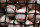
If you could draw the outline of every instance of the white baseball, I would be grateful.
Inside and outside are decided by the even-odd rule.
[[[6,0],[1,0],[1,3],[5,3],[6,1]],[[7,2],[10,1],[8,0],[7,0]]]
[[[12,17],[13,15],[14,17],[15,10],[15,6],[13,5],[8,5],[7,8],[7,12],[9,13],[13,13],[11,14],[7,14],[7,15]],[[17,9],[17,8],[16,7],[16,9]]]
[[[31,21],[27,20],[25,23],[26,25],[33,24]],[[31,26],[25,26],[28,27],[33,27],[33,25],[29,25]]]
[[[29,19],[32,19],[30,20],[34,19],[34,14],[29,14]],[[39,20],[40,18],[39,16],[40,16],[40,15],[37,15],[36,14],[36,19]],[[30,13],[35,13],[35,10],[31,10],[31,11],[28,12]],[[36,13],[38,13],[40,12],[36,10]]]
[[[5,15],[1,16],[1,20],[0,18],[1,21],[0,22],[5,22],[5,20],[8,24],[10,22],[9,17],[8,17]],[[2,26],[5,26],[5,23],[1,23]],[[5,19],[6,17],[6,21]],[[6,25],[7,25],[7,24],[6,23]]]
[[[35,4],[28,4],[29,9],[35,9]],[[35,0],[31,0],[27,3],[35,3]]]
[[[25,20],[25,14],[16,14],[15,17],[18,22],[24,22]],[[20,9],[16,12],[19,13],[25,13],[27,11],[24,9]],[[27,16],[26,18],[28,19]]]
[[[14,26],[13,23],[18,24],[20,24],[15,20],[16,21],[13,20],[9,22],[13,24],[9,24],[8,27],[16,27],[20,27],[20,25],[16,25]]]
[[[20,9],[15,12],[19,13],[25,13],[26,11],[26,9]]]
[[[37,24],[38,23],[40,22],[40,15],[36,15]]]
[[[26,10],[27,10],[27,14],[28,13],[28,8],[26,6],[21,8]],[[27,8],[27,9],[26,9],[26,8]]]
[[[40,4],[40,0],[37,0],[37,4]]]
[[[25,15],[23,14],[17,14],[15,17],[18,22],[24,22],[25,20]]]

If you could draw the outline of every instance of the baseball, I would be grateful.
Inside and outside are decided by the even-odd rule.
[[[15,12],[19,13],[25,13],[26,11],[26,9],[20,9]]]
[[[29,18],[32,22],[33,19],[34,22],[34,18],[35,14],[34,15],[35,11],[35,10],[31,10],[30,12],[29,10]],[[40,15],[37,15],[36,15],[36,19],[39,20],[40,18],[39,16],[40,16]],[[37,13],[38,13],[40,12],[36,10],[36,12]],[[31,14],[32,13],[34,14]]]
[[[7,8],[7,13],[11,13],[9,14],[6,15],[10,17],[14,16],[15,10],[15,5],[8,5]],[[16,7],[16,9],[17,9],[17,8]],[[6,11],[6,10],[5,9],[5,11]]]
[[[26,10],[27,10],[27,14],[28,13],[28,8],[26,6],[21,8]],[[26,9],[26,8],[27,8],[27,9]]]
[[[9,22],[12,23],[12,24],[9,24],[8,27],[20,27],[20,25],[16,25],[14,26],[14,24],[20,24],[16,20],[14,21],[13,19],[12,21]],[[13,23],[15,23],[13,24]]]
[[[28,4],[28,8],[31,9],[35,9],[35,4]],[[35,0],[31,0],[27,3],[35,3]]]
[[[38,24],[40,21],[40,15],[36,15],[36,20]]]
[[[18,22],[24,22],[25,20],[25,15],[23,14],[17,14],[15,17]]]
[[[18,22],[24,22],[25,20],[25,14],[16,14],[15,17]],[[19,9],[19,10],[15,12],[19,13],[25,13],[27,11],[24,9]],[[27,16],[26,18],[28,19]]]
[[[40,4],[40,0],[37,0],[37,4]]]
[[[10,22],[9,18],[5,15],[3,15],[2,17],[1,15],[0,22],[5,22],[5,20],[8,24]],[[2,26],[5,26],[5,23],[1,23]],[[5,19],[6,17],[6,21]],[[7,24],[6,23],[6,25],[7,25]]]
[[[31,21],[27,20],[25,23],[26,25],[33,24]],[[31,26],[25,26],[28,27],[33,27],[33,25],[29,25]]]
[[[6,0],[1,0],[1,3],[5,3],[6,1]],[[10,1],[8,0],[7,0],[7,2]]]

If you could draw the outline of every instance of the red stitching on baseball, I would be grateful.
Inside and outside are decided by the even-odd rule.
[[[10,8],[14,11],[15,11],[14,8],[10,7],[6,7],[9,8]]]
[[[32,8],[33,8],[33,6],[34,4],[32,4]],[[35,3],[34,2],[34,0],[33,1],[32,3]]]

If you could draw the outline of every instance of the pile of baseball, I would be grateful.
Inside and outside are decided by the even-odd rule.
[[[16,4],[7,4],[7,6],[5,6],[6,4],[1,4],[2,5],[0,9],[0,25],[1,27],[34,27],[34,25],[35,25],[35,27],[38,27],[38,24],[40,22],[40,1],[37,0],[37,4],[39,4],[39,5],[37,5],[37,7],[35,8],[35,4],[28,4],[28,7],[27,8],[25,4],[22,4],[20,5],[20,4],[17,5]],[[35,1],[34,0],[29,0],[30,2],[27,3],[35,3]],[[13,1],[15,2],[15,0],[12,1],[7,0],[8,3],[13,3]],[[1,0],[1,3],[5,3],[6,2],[6,0],[5,1],[4,0],[3,1]],[[17,3],[22,3],[20,1],[19,2],[17,1]],[[25,3],[22,1],[22,2]],[[25,1],[25,0],[24,1]],[[3,13],[2,12],[3,12]],[[2,14],[1,13],[2,13]],[[34,23],[35,23],[35,24]]]

